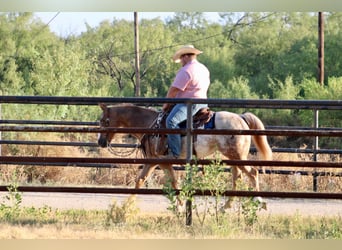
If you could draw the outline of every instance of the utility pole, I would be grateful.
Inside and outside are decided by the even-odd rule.
[[[318,16],[318,33],[319,37],[318,54],[318,81],[322,87],[324,84],[324,20],[323,13],[319,11]],[[318,157],[317,152],[319,145],[319,138],[320,137],[316,136],[315,135],[314,140],[313,149],[314,147],[313,159],[316,163],[318,161]],[[317,109],[312,111],[314,111],[314,128],[317,129],[319,128],[319,112]],[[313,174],[313,189],[316,193],[317,189],[317,176],[316,169]]]
[[[134,35],[135,41],[134,39],[135,49],[135,76],[136,80],[135,89],[135,96],[138,97],[140,96],[140,67],[139,48],[139,36],[138,17],[138,13],[136,12],[134,12]]]
[[[321,86],[322,85],[324,84],[324,19],[323,14],[324,13],[320,12],[318,14],[318,33],[319,37],[318,56],[318,80]]]

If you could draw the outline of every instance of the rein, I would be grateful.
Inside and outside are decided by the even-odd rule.
[[[152,133],[154,134],[143,134],[141,141],[141,145],[142,149],[146,154],[148,150],[152,155],[157,155],[164,154],[163,149],[162,151],[163,145],[164,143],[162,137],[164,136],[165,138],[165,135],[157,133]],[[153,120],[149,128],[157,130],[158,129],[162,128],[162,122],[168,114],[167,112],[162,111],[160,112],[159,112],[157,117]]]
[[[122,157],[126,157],[131,155],[136,151],[137,151],[138,148],[140,148],[140,145],[136,144],[136,146],[131,150],[114,150],[112,146],[111,147],[111,143],[108,143],[107,148],[108,151],[112,154],[116,156]]]

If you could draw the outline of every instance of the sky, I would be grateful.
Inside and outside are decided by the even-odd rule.
[[[134,12],[34,12],[35,16],[41,19],[43,23],[49,24],[50,30],[60,36],[77,35],[81,34],[82,32],[86,31],[86,27],[85,23],[89,24],[91,27],[95,27],[99,25],[102,21],[107,20],[112,21],[114,18],[119,19],[134,20]],[[138,19],[151,19],[159,17],[162,21],[169,17],[173,17],[174,12],[138,12]],[[210,20],[214,20],[215,21],[219,19],[219,16],[217,12],[205,12],[205,16]]]

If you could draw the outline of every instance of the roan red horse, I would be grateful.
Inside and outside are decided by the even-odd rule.
[[[262,160],[272,160],[272,151],[268,143],[265,135],[233,135],[229,134],[221,135],[213,135],[199,134],[193,146],[196,153],[197,159],[201,159],[218,151],[230,160],[247,160],[252,140],[261,156]],[[133,128],[151,128],[152,124],[156,121],[160,112],[156,110],[129,104],[114,105],[108,106],[104,104],[99,104],[103,111],[100,123],[100,127]],[[265,130],[264,126],[261,120],[253,114],[248,112],[241,115],[225,111],[217,111],[214,117],[215,129],[230,129],[243,130],[254,129]],[[259,186],[258,169],[252,166],[231,166],[233,185],[232,189],[236,191],[236,181],[241,177],[243,172],[249,178],[253,190],[259,191]],[[167,170],[170,176],[173,188],[177,189],[177,182],[174,170],[171,164],[146,164],[136,179],[136,188],[140,188],[151,173],[158,165],[162,169]],[[146,158],[158,158],[158,151],[155,142],[151,136],[147,137],[141,133],[135,133],[131,135],[136,137],[142,145],[143,153]],[[99,134],[98,143],[100,147],[107,147],[110,143],[115,133],[107,132]],[[182,150],[181,158],[184,158],[186,153],[185,146],[182,146]],[[223,208],[228,208],[231,204],[231,200],[228,200]],[[186,143],[184,137],[182,145]]]

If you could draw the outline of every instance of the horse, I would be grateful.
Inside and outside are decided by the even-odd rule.
[[[218,151],[224,156],[231,160],[247,160],[252,140],[260,155],[262,160],[272,160],[272,151],[265,135],[233,135],[229,134],[219,135],[198,134],[196,141],[193,142],[193,146],[197,159],[200,159],[209,156]],[[102,115],[99,123],[101,127],[132,128],[151,128],[157,119],[161,112],[155,109],[142,107],[131,104],[106,105],[101,103]],[[216,129],[229,129],[244,130],[253,129],[264,130],[265,128],[262,122],[257,116],[250,112],[242,114],[238,114],[226,111],[217,111],[213,117]],[[161,169],[166,170],[170,178],[172,187],[177,190],[177,179],[172,164],[164,163],[158,164],[145,164],[136,179],[135,189],[142,187],[147,179],[158,165]],[[246,175],[250,181],[251,186],[255,191],[259,191],[259,170],[253,166],[238,166],[231,166],[232,180],[232,190],[236,190],[237,180],[242,178],[242,172]],[[141,143],[143,154],[146,158],[159,158],[158,151],[152,148],[156,144],[152,136],[146,137],[146,135],[140,132],[131,134]],[[114,136],[114,132],[104,132],[99,134],[98,141],[98,145],[103,148],[109,145]],[[181,158],[185,157],[186,153],[185,145],[186,141],[183,136]],[[231,207],[233,198],[232,197],[224,204],[224,209]],[[258,196],[259,202],[263,201]]]

